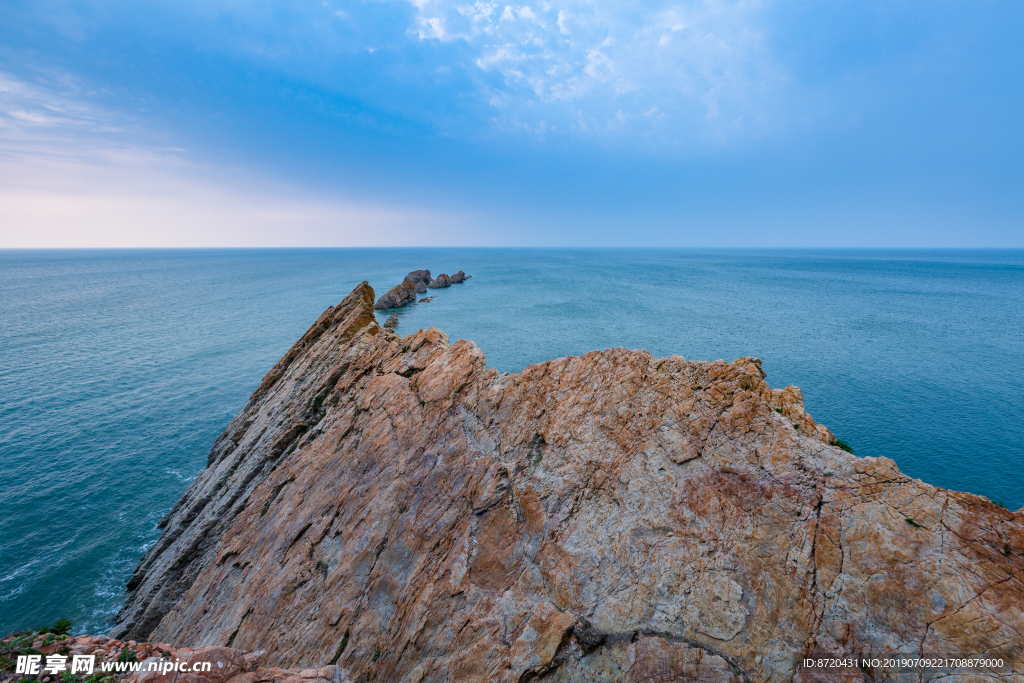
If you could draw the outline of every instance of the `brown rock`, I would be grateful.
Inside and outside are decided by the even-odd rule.
[[[266,658],[267,654],[266,650],[257,650],[244,655],[245,663],[245,669],[249,671],[253,669]]]
[[[740,683],[744,678],[734,672],[724,658],[684,644],[669,642],[659,637],[642,637],[629,646],[622,661],[623,683],[645,683],[653,681],[685,681],[689,683]]]
[[[253,671],[239,674],[229,679],[229,683],[266,683],[276,681],[283,681],[296,676],[294,671],[273,667],[275,668],[259,668]]]
[[[141,674],[133,677],[131,676],[127,679],[135,683],[211,683],[210,680],[201,675],[190,673],[172,671],[165,673],[153,672]]]
[[[192,486],[161,523],[164,534],[139,565],[128,585],[132,597],[118,616],[121,626],[115,627],[114,634],[146,637],[191,583],[197,570],[218,556],[220,539],[276,461],[286,458],[315,428],[323,413],[315,408],[318,398],[327,395],[339,375],[353,368],[362,344],[382,331],[372,313],[374,291],[364,282],[338,306],[329,308],[271,370],[251,397],[248,405],[217,440],[210,453],[203,486]],[[307,380],[325,368],[329,368],[319,384]],[[272,406],[285,407],[284,411],[268,410]],[[189,562],[178,562],[181,557],[191,558]]]
[[[332,665],[330,666],[321,667],[303,670],[298,673],[298,677],[302,679],[323,679],[329,681],[333,680],[337,667]]]
[[[426,293],[426,286],[431,280],[430,270],[418,270],[408,273],[404,280],[414,282],[417,293]]]
[[[438,288],[443,288],[447,287],[451,285],[451,280],[447,274],[442,273],[429,283],[425,287],[434,289]]]
[[[222,683],[233,677],[250,669],[250,662],[247,661],[245,653],[237,649],[217,646],[206,646],[198,648],[186,655],[181,655],[181,659],[186,663],[191,670],[215,683]],[[196,668],[198,664],[204,662],[210,663],[210,670],[206,671]]]
[[[150,666],[157,666],[160,659],[155,657],[148,659],[142,660],[141,668],[139,673],[128,677],[135,683],[173,683],[177,672],[170,671],[163,673],[158,670],[153,671],[149,670]]]
[[[265,678],[261,676],[259,670],[256,671],[246,672],[238,674],[228,680],[228,683],[259,683],[265,680],[272,680],[272,678]]]
[[[398,307],[415,301],[417,292],[416,285],[413,281],[404,280],[379,298],[374,305],[375,309],[380,310]]]
[[[1015,654],[1024,650],[1024,518],[974,495],[945,491],[905,476],[887,458],[859,458],[829,445],[831,434],[807,417],[798,389],[771,390],[757,359],[697,363],[618,348],[550,361],[509,376],[487,369],[485,357],[471,341],[455,342],[433,328],[401,338],[375,324],[370,287],[362,285],[335,308],[329,309],[274,369],[217,442],[206,469],[167,518],[165,536],[145,557],[115,633],[185,643],[229,643],[240,648],[266,647],[269,664],[299,668],[342,665],[355,680],[514,681],[536,675],[559,681],[652,680],[647,673],[668,666],[667,680],[784,681],[799,675],[797,660],[808,653],[982,653],[1007,659],[1006,681],[1024,674]]]
[[[549,602],[541,602],[534,606],[526,625],[513,645],[510,653],[513,669],[519,677],[528,672],[538,674],[547,670],[552,663],[556,654],[567,638],[576,620],[570,613],[560,611]]]

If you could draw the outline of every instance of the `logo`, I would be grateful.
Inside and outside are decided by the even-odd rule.
[[[57,674],[69,670],[68,657],[56,654],[46,656],[46,663],[42,665],[42,655],[18,655],[16,662],[16,669],[15,673],[27,675],[39,675],[41,667],[46,674]],[[93,674],[95,666],[95,655],[77,655],[72,655],[69,671],[73,674],[81,673]]]

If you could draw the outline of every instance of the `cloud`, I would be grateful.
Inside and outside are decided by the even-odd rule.
[[[494,121],[502,128],[535,129],[543,118],[546,130],[590,135],[612,131],[657,133],[659,138],[682,142],[732,135],[739,121],[755,134],[754,126],[768,118],[790,82],[784,67],[768,48],[761,22],[764,8],[760,2],[713,0],[691,2],[599,3],[578,0],[517,4],[479,0],[473,3],[457,0],[417,0],[413,2],[415,34],[419,40],[466,44],[480,75],[498,75],[498,79],[480,78],[480,97],[496,109]],[[643,116],[656,108],[661,117]]]
[[[508,1],[504,0],[351,0],[245,3],[234,0],[161,0],[134,8],[124,17],[97,0],[53,0],[84,26],[97,25],[85,33],[104,31],[125,50],[139,51],[139,43],[191,45],[198,55],[217,55],[216,64],[239,64],[248,73],[271,70],[303,89],[310,85],[318,94],[339,95],[338,104],[382,126],[427,131],[460,141],[501,140],[520,132],[529,137],[571,136],[586,141],[654,142],[649,148],[706,146],[765,136],[789,126],[811,96],[801,92],[773,41],[771,0],[653,0],[644,3],[579,0]],[[168,57],[173,68],[182,68],[176,55]],[[644,117],[655,106],[663,116]],[[40,14],[36,22],[54,21]]]
[[[187,150],[167,145],[125,117],[95,104],[74,80],[62,74],[35,85],[0,72],[0,248],[93,247],[342,246],[409,245],[455,243],[463,239],[468,216],[429,208],[403,206],[399,203],[377,204],[343,198],[319,196],[275,179],[195,161]]]

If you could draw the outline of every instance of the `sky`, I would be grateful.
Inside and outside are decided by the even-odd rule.
[[[463,0],[5,0],[0,15],[0,248],[49,247],[401,246],[433,245],[751,247],[1024,247],[1024,4],[1016,0],[800,0],[604,2],[600,0],[549,0],[519,4]]]

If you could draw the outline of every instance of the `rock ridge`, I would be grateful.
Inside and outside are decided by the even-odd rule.
[[[372,289],[364,282],[337,306],[329,308],[271,371],[211,449],[209,464],[163,521],[164,537],[142,558],[113,636],[267,651],[267,664],[292,669],[340,665],[357,681],[657,680],[744,681],[811,680],[796,662],[808,653],[1000,654],[1008,663],[1000,679],[1023,675],[1014,653],[1024,651],[1024,518],[974,495],[943,490],[909,478],[888,458],[856,457],[832,445],[834,435],[807,415],[799,388],[770,389],[758,359],[698,362],[618,348],[539,363],[511,376],[489,368],[477,345],[432,328],[401,337],[375,323]],[[842,680],[873,680],[858,669]]]

